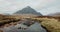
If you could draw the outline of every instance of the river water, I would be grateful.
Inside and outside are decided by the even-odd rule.
[[[36,22],[36,23],[32,25],[29,27],[28,27],[29,28],[25,30],[19,29],[17,28],[21,26],[22,27],[28,28],[26,27],[28,26],[26,26],[22,24],[17,24],[16,26],[12,26],[3,28],[0,28],[2,30],[5,32],[46,32],[46,30],[45,29],[41,27],[41,24]]]

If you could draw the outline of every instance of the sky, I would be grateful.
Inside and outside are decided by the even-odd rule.
[[[29,6],[36,10],[36,11],[42,13],[40,14],[46,15],[52,13],[60,12],[60,0],[0,0],[0,14],[6,14],[7,13],[12,14],[17,11],[23,9],[25,7]]]

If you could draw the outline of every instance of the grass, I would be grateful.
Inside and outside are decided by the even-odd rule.
[[[49,32],[60,32],[60,21],[56,20],[58,19],[50,18],[33,18],[31,19],[39,20],[39,21],[43,27],[44,26],[48,31]]]
[[[37,18],[33,18],[35,17],[29,19],[35,20],[41,24],[43,26],[50,32],[60,32],[60,21],[56,20],[58,19],[53,18],[49,18],[45,17],[41,18],[42,17]],[[6,18],[0,17],[3,19],[0,19],[0,23],[4,23],[6,22],[9,23],[7,22],[12,22],[12,20],[17,21],[22,18],[17,17],[14,17],[10,16],[12,17],[8,16],[10,17],[4,17]],[[25,16],[25,18],[26,18],[26,17]],[[10,21],[8,21],[8,20],[9,20]]]

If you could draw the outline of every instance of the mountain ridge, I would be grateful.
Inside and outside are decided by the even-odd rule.
[[[48,14],[48,16],[60,16],[60,12],[58,12],[54,13]]]
[[[29,6],[28,6],[24,8],[23,9],[16,12],[13,14],[32,14],[42,16],[42,14],[37,12],[37,11],[32,8]]]

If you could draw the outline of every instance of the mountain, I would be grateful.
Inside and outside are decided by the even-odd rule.
[[[42,14],[37,12],[33,9],[30,7],[28,6],[24,8],[23,9],[16,12],[13,14],[30,14],[42,16]]]
[[[55,17],[59,16],[60,18],[60,12],[58,12],[54,13],[48,14],[48,16],[57,16]]]

